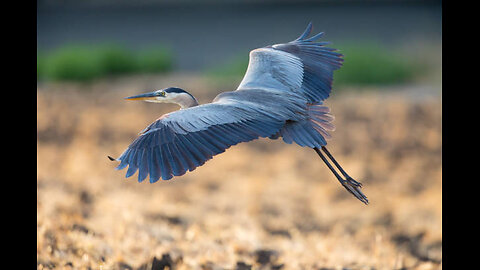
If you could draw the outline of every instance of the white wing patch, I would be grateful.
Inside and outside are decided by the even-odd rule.
[[[269,48],[261,48],[250,51],[250,55],[249,64],[245,75],[237,90],[253,88],[258,89],[272,89],[286,91],[297,91],[301,87],[303,79],[303,64],[299,58],[289,53]]]

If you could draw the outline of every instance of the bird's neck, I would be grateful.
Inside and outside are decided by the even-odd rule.
[[[191,95],[186,94],[182,94],[175,97],[171,100],[173,103],[177,104],[182,108],[180,109],[184,109],[192,107],[199,105],[197,100],[196,99],[196,98]]]

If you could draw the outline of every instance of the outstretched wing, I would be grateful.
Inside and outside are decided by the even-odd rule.
[[[330,95],[333,78],[333,71],[340,68],[343,62],[343,55],[337,52],[336,49],[323,47],[330,42],[314,42],[323,35],[323,32],[307,38],[313,28],[310,22],[303,34],[295,40],[284,44],[278,44],[257,49],[250,52],[250,58],[248,67],[245,75],[237,90],[246,89],[268,89],[280,91],[291,91],[296,92],[302,95],[307,99],[308,103],[315,103],[325,100]]]
[[[277,132],[281,128],[285,121],[257,107],[254,103],[245,104],[241,102],[232,102],[227,97],[211,103],[173,112],[166,114],[147,127],[142,133],[121,155],[117,160],[122,161],[116,169],[123,169],[128,165],[126,177],[130,177],[138,170],[138,181],[141,182],[150,174],[150,182],[156,182],[160,177],[165,181],[175,176],[179,176],[200,166],[215,155],[222,153],[231,146],[241,142],[245,142],[262,137],[268,137]]]

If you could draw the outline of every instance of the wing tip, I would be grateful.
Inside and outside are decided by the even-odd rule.
[[[313,36],[303,41],[314,41],[320,38],[324,35],[324,32],[319,32],[321,33],[316,34]]]
[[[313,24],[312,21],[310,21],[307,26],[303,33],[296,39],[293,41],[299,41],[312,42],[320,38],[324,35],[324,32],[319,32],[321,33],[316,34],[311,37],[307,39],[307,35],[308,37],[310,35],[313,28]]]
[[[298,37],[295,41],[303,40],[304,39],[310,34],[313,27],[313,25],[311,21],[310,21],[307,26],[303,33]]]

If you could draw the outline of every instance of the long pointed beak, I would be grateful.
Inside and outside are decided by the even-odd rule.
[[[123,99],[130,100],[152,100],[156,99],[157,96],[155,92],[149,92],[151,93],[146,93],[133,96],[127,97],[126,97]]]

